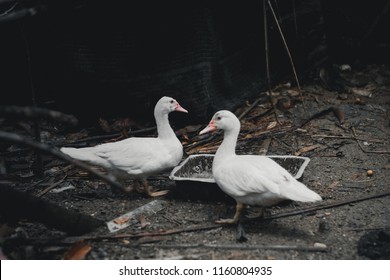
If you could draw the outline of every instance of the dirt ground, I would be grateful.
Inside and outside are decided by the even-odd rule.
[[[217,226],[214,222],[219,216],[232,215],[233,205],[224,199],[214,200],[188,197],[182,198],[173,181],[168,179],[169,172],[151,178],[150,183],[158,189],[170,189],[170,194],[161,198],[149,198],[139,193],[127,194],[114,190],[104,182],[88,175],[76,167],[66,168],[69,164],[49,156],[44,157],[45,175],[40,178],[31,171],[31,150],[14,144],[1,144],[1,185],[35,195],[40,194],[42,199],[101,221],[107,222],[155,200],[160,207],[155,211],[142,213],[127,227],[111,234],[104,223],[91,231],[83,234],[73,235],[25,218],[11,219],[6,211],[0,216],[0,244],[4,257],[12,259],[54,259],[71,258],[102,259],[323,259],[390,259],[390,189],[387,181],[390,177],[390,67],[381,65],[369,65],[361,68],[339,71],[339,91],[325,90],[326,81],[308,83],[302,86],[305,104],[298,102],[293,106],[299,94],[296,88],[282,86],[274,90],[272,98],[276,101],[278,124],[268,102],[261,102],[242,117],[242,132],[239,137],[237,152],[241,154],[259,154],[266,149],[268,155],[301,155],[312,159],[303,174],[303,183],[322,196],[323,202],[312,204],[287,202],[268,209],[265,219],[246,218],[237,226]],[[207,144],[193,145],[202,140],[191,127],[178,133],[187,154],[213,153],[218,145],[218,137]],[[42,134],[46,142],[64,143],[93,136],[97,129],[87,128],[78,133],[70,133],[65,126],[55,130],[42,128]],[[26,128],[26,124],[20,121],[16,124],[3,119],[1,123],[4,128],[18,132]],[[282,213],[288,213],[310,207],[315,209],[286,217],[277,217]],[[250,100],[238,109],[237,114],[243,113],[255,100]],[[246,212],[253,216],[258,209],[253,207]],[[87,142],[92,146],[98,142]]]

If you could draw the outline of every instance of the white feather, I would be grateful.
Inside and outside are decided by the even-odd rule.
[[[168,118],[168,114],[174,110],[186,112],[175,100],[169,97],[164,97],[156,104],[155,111],[155,117],[159,136],[157,138],[135,137],[112,143],[108,143],[86,148],[61,148],[62,152],[76,159],[117,171],[122,172],[131,178],[146,178],[150,175],[175,167],[182,159],[183,151],[181,143],[176,136],[169,124]]]
[[[252,205],[257,205],[265,207],[273,205],[283,200],[287,199],[304,202],[313,202],[322,200],[319,195],[294,178],[290,173],[270,158],[264,156],[250,155],[236,155],[235,150],[236,143],[240,128],[240,123],[236,116],[232,113],[228,111],[219,111],[214,116],[209,127],[213,127],[224,130],[224,139],[215,156],[212,169],[213,175],[219,187],[226,193],[240,203]]]

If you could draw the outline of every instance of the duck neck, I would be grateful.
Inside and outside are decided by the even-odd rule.
[[[169,123],[168,114],[159,112],[155,112],[155,118],[157,127],[158,137],[158,138],[163,139],[169,139],[173,137],[176,138],[176,136]]]
[[[217,151],[216,155],[216,159],[219,158],[223,158],[227,156],[231,156],[236,154],[235,152],[237,140],[239,133],[239,126],[238,128],[234,128],[229,130],[225,130],[224,133],[224,138],[220,146]]]

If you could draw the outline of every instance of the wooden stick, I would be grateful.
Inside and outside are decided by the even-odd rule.
[[[266,67],[267,87],[267,93],[269,101],[273,109],[274,115],[276,120],[278,124],[281,124],[278,118],[277,113],[272,95],[271,84],[270,72],[269,63],[269,51],[268,36],[268,32],[267,11],[266,0],[263,0],[263,10],[264,30],[264,37],[265,57]]]
[[[41,197],[47,193],[51,190],[55,188],[62,183],[63,183],[66,178],[67,178],[68,174],[65,175],[65,176],[58,181],[46,188],[37,195],[37,197]]]
[[[255,107],[256,107],[259,102],[263,100],[263,97],[259,97],[261,98],[257,98],[243,113],[242,112],[238,118],[240,120],[244,117]]]
[[[138,244],[133,246],[142,247],[155,247],[165,249],[200,249],[204,248],[209,249],[235,250],[284,250],[282,251],[289,250],[303,251],[320,252],[327,252],[327,247],[321,247],[301,245],[250,245],[228,244],[157,244],[153,244]]]
[[[21,136],[17,134],[0,131],[0,139],[15,143],[26,145],[32,148],[52,155],[85,170],[101,179],[107,183],[111,186],[122,190],[123,191],[127,192],[127,189],[110,177],[103,174],[93,169],[88,165],[82,162],[72,158],[62,152],[56,148],[43,143],[38,142]]]
[[[376,143],[380,143],[384,144],[385,143],[381,140],[377,139],[369,139],[357,138],[353,136],[339,135],[332,135],[318,134],[314,134],[316,135],[312,135],[309,137],[321,138],[346,139],[356,140],[363,141],[371,142]]]
[[[268,217],[265,217],[261,220],[270,220],[287,217],[299,215],[325,209],[333,208],[342,206],[347,204],[354,203],[377,198],[388,196],[390,195],[390,191],[386,191],[386,192],[376,194],[362,197],[358,198],[354,198],[335,202],[327,204],[322,204],[307,208],[297,210],[289,212],[276,214]]]
[[[364,148],[361,144],[357,138],[357,136],[356,131],[354,127],[352,127],[352,130],[354,138],[358,145],[361,150],[365,153],[369,153],[382,154],[386,154],[390,153],[390,151],[382,150],[384,151],[371,151],[364,149]]]
[[[288,57],[289,57],[293,72],[297,85],[298,90],[303,106],[303,108],[306,114],[307,114],[307,112],[304,100],[301,89],[299,81],[294,64],[291,54],[286,41],[280,25],[270,0],[268,0],[268,6],[269,6],[274,18],[282,40],[284,44]]]
[[[71,244],[83,240],[97,241],[104,240],[112,240],[130,238],[137,238],[159,236],[164,236],[176,234],[186,232],[192,232],[199,231],[210,230],[223,227],[228,225],[216,224],[211,224],[213,225],[199,226],[186,228],[166,230],[164,231],[151,232],[133,233],[126,233],[111,235],[88,236],[84,235],[85,236],[79,236],[67,237],[63,239],[46,240],[38,239],[25,239],[21,242],[28,244],[33,243],[45,244],[48,243],[52,244],[53,242],[56,244]]]
[[[0,106],[0,115],[7,116],[11,115],[12,116],[19,116],[28,118],[33,119],[42,118],[46,118],[61,122],[66,123],[73,125],[77,125],[78,121],[77,118],[72,115],[65,114],[61,112],[47,109],[43,108],[33,107],[29,107],[13,106],[7,105],[9,106]]]

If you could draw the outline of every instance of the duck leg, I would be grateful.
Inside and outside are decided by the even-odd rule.
[[[133,183],[134,187],[138,193],[142,193],[145,189],[142,185],[141,187],[141,181],[139,180],[134,180]]]
[[[143,179],[141,182],[143,186],[145,191],[148,195],[152,197],[156,197],[166,195],[169,191],[170,190],[166,190],[155,192],[152,191],[151,188],[148,183],[147,180]]]
[[[236,207],[236,211],[234,217],[229,219],[220,219],[216,221],[215,222],[215,223],[222,224],[237,224],[240,218],[242,211],[244,208],[244,204],[237,202]]]

